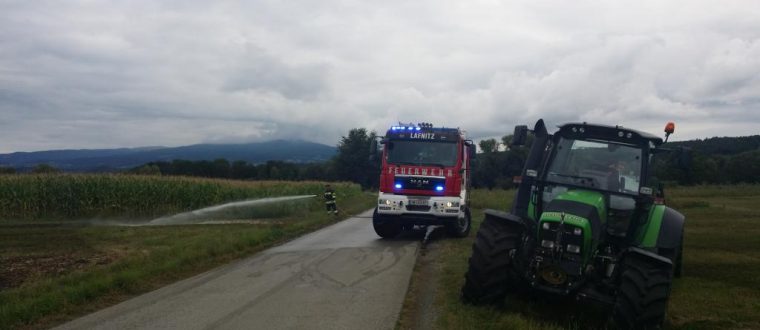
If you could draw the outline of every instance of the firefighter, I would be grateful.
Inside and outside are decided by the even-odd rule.
[[[328,214],[332,213],[337,215],[338,213],[337,207],[336,204],[336,195],[330,184],[326,184],[325,189],[324,196],[326,208]]]

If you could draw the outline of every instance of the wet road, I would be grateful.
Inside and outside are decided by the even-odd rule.
[[[239,262],[213,270],[154,291],[63,325],[59,329],[335,329],[392,329],[398,317],[417,255],[418,240],[381,241],[373,231],[369,212],[360,216],[346,220]]]

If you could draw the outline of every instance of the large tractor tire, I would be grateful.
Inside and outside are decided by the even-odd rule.
[[[496,219],[487,217],[478,231],[472,250],[472,254],[469,260],[469,267],[465,277],[465,282],[461,292],[461,298],[463,302],[471,304],[499,304],[503,303],[506,295],[516,283],[518,278],[513,268],[510,252],[518,248],[522,232],[521,228]]]
[[[613,318],[618,327],[622,329],[659,329],[664,321],[672,282],[672,267],[656,263],[634,257],[625,259],[621,281],[613,311]]]
[[[461,238],[468,236],[471,228],[471,217],[470,213],[469,208],[465,208],[464,217],[456,219],[453,223],[449,224],[446,228],[449,235],[454,237]]]
[[[402,226],[400,222],[396,219],[392,219],[379,215],[376,208],[373,213],[373,227],[378,236],[385,238],[394,238],[400,234],[402,230]]]

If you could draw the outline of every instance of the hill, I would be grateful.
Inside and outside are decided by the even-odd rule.
[[[716,137],[684,141],[680,141],[668,143],[669,146],[681,146],[688,147],[695,151],[705,155],[733,155],[751,151],[755,151],[760,150],[760,135],[751,135],[753,136],[731,137]]]
[[[304,141],[276,140],[264,142],[239,144],[201,144],[177,147],[155,147],[104,149],[58,150],[31,152],[18,152],[7,154],[0,154],[0,166],[13,167],[23,172],[39,164],[48,164],[65,171],[78,172],[104,172],[128,169],[150,162],[171,161],[175,159],[192,160],[212,160],[222,158],[232,161],[241,160],[255,164],[273,160],[285,161],[295,163],[321,162],[330,159],[336,152],[336,148],[322,144]]]

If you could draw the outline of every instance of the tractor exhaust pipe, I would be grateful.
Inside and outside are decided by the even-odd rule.
[[[539,171],[546,147],[550,137],[548,133],[543,120],[539,119],[536,123],[533,130],[534,138],[528,158],[526,160],[522,174],[522,179],[514,199],[512,213],[523,219],[528,219],[528,206],[531,195],[531,190]]]

